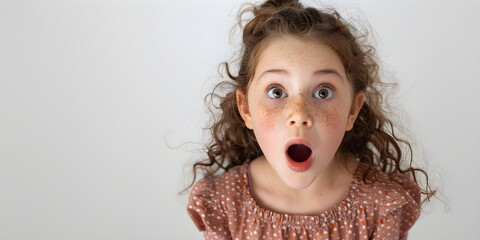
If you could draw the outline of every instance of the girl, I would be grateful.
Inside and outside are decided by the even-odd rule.
[[[243,50],[238,75],[232,74],[228,64],[224,64],[227,73],[232,82],[226,82],[230,87],[226,95],[220,97],[220,111],[211,129],[212,141],[207,145],[208,159],[194,164],[194,182],[197,168],[204,170],[204,178],[193,186],[187,210],[194,223],[207,239],[406,239],[408,231],[420,215],[421,193],[429,198],[434,194],[427,185],[421,192],[415,173],[421,172],[428,178],[423,170],[411,167],[411,157],[405,162],[403,145],[410,149],[410,144],[396,137],[392,121],[386,116],[381,104],[382,96],[379,87],[378,66],[374,59],[374,49],[360,41],[362,37],[334,11],[329,12],[307,7],[294,0],[270,0],[258,6],[243,9],[240,15],[250,11],[253,15],[243,29]],[[226,171],[219,176],[220,169]]]

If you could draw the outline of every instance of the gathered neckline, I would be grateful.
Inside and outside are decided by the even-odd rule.
[[[340,220],[345,218],[351,216],[353,204],[358,196],[361,170],[365,167],[360,161],[358,165],[353,174],[353,178],[348,188],[341,201],[340,201],[335,205],[319,214],[313,215],[300,214],[282,213],[267,209],[264,208],[258,205],[256,200],[253,197],[252,190],[251,177],[250,162],[244,162],[244,169],[243,178],[245,189],[244,202],[254,218],[258,218],[263,220],[272,224],[289,225],[305,225],[318,226],[326,223],[334,219]]]

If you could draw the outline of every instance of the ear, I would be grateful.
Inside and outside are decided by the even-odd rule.
[[[350,112],[348,117],[345,131],[350,131],[353,127],[355,121],[364,103],[365,93],[362,91],[361,91],[357,93],[351,107]]]
[[[247,100],[245,95],[242,90],[237,90],[236,93],[236,97],[237,107],[240,114],[245,123],[246,127],[249,129],[253,129],[253,127],[251,121],[251,117],[249,109]]]

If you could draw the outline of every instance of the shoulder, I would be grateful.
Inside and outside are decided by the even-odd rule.
[[[190,216],[196,225],[200,230],[205,230],[206,227],[213,225],[223,224],[227,217],[227,213],[229,209],[241,200],[246,184],[246,166],[244,165],[233,167],[227,172],[217,177],[207,179],[203,179],[199,181],[194,185],[190,194],[187,210]]]
[[[365,205],[371,206],[372,211],[376,218],[378,223],[385,224],[386,221],[395,221],[395,223],[391,222],[389,224],[398,224],[402,230],[406,231],[413,225],[420,215],[421,200],[420,197],[420,189],[412,178],[406,174],[394,174],[390,176],[380,171],[376,170],[378,181],[367,180],[366,184],[363,180],[361,176],[357,179],[359,187],[358,194],[359,196],[358,201]]]
[[[397,173],[390,176],[378,170],[374,170],[378,180],[367,179],[365,183],[360,173],[358,177],[357,175],[359,200],[363,203],[374,204],[378,209],[378,214],[382,216],[386,215],[404,208],[409,208],[413,210],[419,210],[421,205],[420,194],[420,189],[410,175]],[[366,166],[360,166],[364,168]]]
[[[216,198],[224,196],[233,196],[237,195],[241,193],[246,184],[246,166],[244,165],[234,167],[227,172],[219,176],[212,178],[207,179],[203,179],[198,182],[194,185],[190,195],[190,197],[205,197]]]

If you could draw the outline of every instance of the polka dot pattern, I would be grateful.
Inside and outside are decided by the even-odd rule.
[[[236,166],[221,176],[211,179],[203,179],[195,184],[192,190],[187,208],[188,213],[199,230],[204,232],[205,239],[319,239],[323,240],[350,239],[406,239],[408,231],[418,218],[420,214],[420,192],[418,187],[407,175],[395,175],[390,182],[384,173],[378,172],[381,181],[364,183],[360,177],[367,165],[360,164],[354,175],[354,179],[344,199],[331,209],[315,216],[278,213],[259,207],[253,198],[248,185],[248,177],[249,165],[246,163],[240,166]]]

